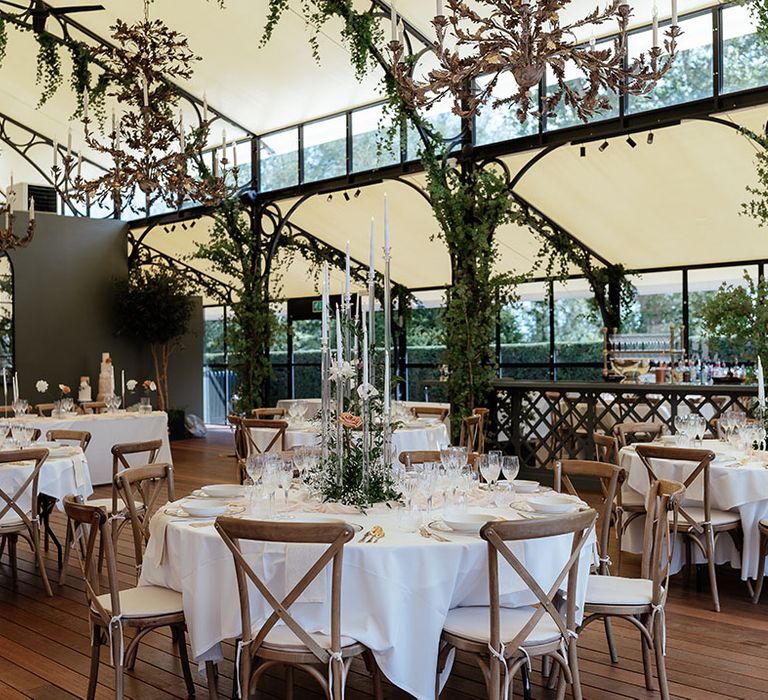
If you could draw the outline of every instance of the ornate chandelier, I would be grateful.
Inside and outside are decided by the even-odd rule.
[[[170,29],[160,20],[149,19],[149,1],[144,1],[144,21],[129,25],[119,19],[111,29],[115,47],[95,48],[95,55],[106,68],[100,80],[110,86],[108,94],[115,98],[124,110],[119,116],[112,110],[110,131],[98,137],[92,130],[88,92],[83,99],[83,120],[86,142],[90,148],[107,156],[112,165],[103,175],[91,180],[82,178],[80,158],[76,162],[69,145],[61,168],[54,162],[54,177],[63,179],[80,199],[90,198],[102,205],[112,200],[118,213],[126,206],[138,213],[142,211],[148,216],[153,204],[162,200],[168,207],[178,208],[187,200],[202,204],[215,204],[224,194],[224,179],[205,165],[202,156],[210,128],[207,105],[203,109],[200,126],[186,131],[182,116],[178,110],[178,96],[169,80],[189,80],[193,73],[192,64],[199,59],[189,48],[186,36]],[[227,165],[225,149],[222,165]],[[190,170],[190,161],[197,167]]]
[[[561,101],[573,108],[580,119],[586,122],[593,114],[611,108],[608,93],[638,95],[647,94],[671,67],[676,53],[676,39],[682,33],[677,23],[677,0],[672,0],[671,26],[664,32],[663,47],[658,43],[658,14],[654,6],[652,48],[634,58],[628,55],[627,31],[632,9],[625,0],[610,0],[604,10],[599,7],[583,18],[566,25],[560,24],[560,13],[572,0],[475,0],[471,3],[461,0],[447,0],[450,16],[443,15],[441,0],[436,1],[437,14],[432,21],[437,37],[433,47],[438,63],[421,82],[414,78],[415,61],[407,55],[402,35],[398,33],[396,12],[392,11],[393,31],[389,47],[392,58],[392,72],[400,96],[408,108],[427,108],[446,97],[452,100],[454,113],[462,117],[474,117],[486,103],[494,107],[517,105],[517,118],[523,123],[530,113],[539,114],[539,108],[533,109],[532,91],[540,82],[549,67],[557,83],[546,95],[541,95],[541,112],[550,116]],[[594,28],[612,20],[618,23],[618,32],[610,47],[597,48],[594,37]],[[566,68],[576,68],[582,75],[583,87],[579,90],[566,80]],[[515,86],[505,94],[495,94],[501,91],[500,79],[507,74],[514,78]],[[592,38],[586,43],[575,38],[590,28]]]
[[[3,200],[0,204],[0,219],[2,223],[0,230],[0,252],[5,252],[14,248],[20,248],[28,246],[33,237],[35,229],[35,211],[34,198],[30,198],[28,223],[25,231],[21,236],[15,232],[15,219],[14,208],[16,197],[12,176],[10,185],[4,193],[0,188]]]

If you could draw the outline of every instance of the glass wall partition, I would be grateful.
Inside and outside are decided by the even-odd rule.
[[[721,9],[722,62],[723,66],[721,92],[728,93],[768,85],[768,54],[766,54],[764,41],[760,40],[755,31],[755,24],[750,12],[744,5],[733,5]]]
[[[347,133],[346,116],[342,115],[305,124],[303,128],[303,182],[310,182],[345,175],[347,171]]]
[[[442,320],[442,311],[445,305],[445,294],[444,289],[417,293],[406,328],[406,396],[411,400],[445,401],[448,396],[440,382],[442,355],[445,349]]]
[[[298,128],[291,128],[261,137],[259,141],[259,181],[261,191],[269,191],[297,185],[299,180],[299,171]]]
[[[231,395],[234,382],[234,377],[228,366],[228,355],[227,336],[229,317],[225,306],[211,306],[204,309],[204,354],[203,381],[204,421],[209,424],[224,424],[231,409]]]
[[[594,295],[585,279],[574,279],[564,283],[553,283],[554,362],[556,370],[555,378],[562,380],[597,380],[601,378],[602,356],[603,322],[594,300]]]
[[[400,135],[398,129],[392,130],[392,120],[386,112],[384,105],[376,105],[369,108],[353,111],[351,117],[352,139],[352,170],[356,172],[375,169],[400,162]]]
[[[502,308],[500,316],[500,337],[499,354],[500,376],[507,378],[526,379],[548,379],[550,371],[550,306],[547,294],[549,285],[545,282],[534,282],[521,285],[517,289],[518,299]]]

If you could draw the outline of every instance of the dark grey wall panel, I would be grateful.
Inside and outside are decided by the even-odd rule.
[[[101,352],[110,352],[115,365],[116,387],[119,392],[120,372],[125,368],[126,378],[142,379],[151,376],[152,366],[148,349],[136,339],[116,336],[113,318],[113,286],[115,280],[127,275],[127,225],[118,221],[66,217],[40,213],[34,238],[28,248],[9,251],[14,270],[15,324],[15,353],[22,397],[34,404],[42,400],[33,387],[37,379],[44,378],[52,385],[65,382],[76,388],[80,375],[89,375],[96,394]],[[202,364],[203,342],[201,301],[196,299],[194,319],[182,349],[171,356],[171,404],[202,416]],[[18,215],[19,225],[25,225],[25,215]],[[45,400],[56,399],[52,388]]]

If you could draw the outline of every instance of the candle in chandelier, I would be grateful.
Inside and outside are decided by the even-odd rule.
[[[757,363],[757,372],[756,370],[758,385],[758,404],[763,410],[765,407],[765,392],[764,375],[763,368],[760,355],[758,356]]]
[[[30,197],[29,204],[29,220],[34,222],[35,218],[35,202],[34,197]]]
[[[78,153],[77,170],[76,176],[77,178],[81,178],[82,165],[82,153]]]
[[[656,3],[654,2],[653,6],[652,15],[652,46],[657,48],[658,44],[658,8]]]
[[[208,107],[207,96],[204,92],[203,101],[203,121],[204,123],[208,121]]]
[[[369,378],[368,337],[367,325],[363,325],[363,385],[366,386],[369,384]]]
[[[232,157],[233,167],[236,168],[238,167],[237,152],[237,142],[233,140],[232,147]]]
[[[54,169],[58,167],[58,142],[54,140],[53,143],[53,167]]]
[[[222,129],[222,143],[221,147],[222,151],[222,160],[226,160],[226,151],[227,147],[226,134],[226,129]]]
[[[390,9],[390,16],[392,28],[391,30],[392,34],[391,37],[393,41],[397,41],[397,17],[396,4],[394,0],[392,2]]]
[[[68,162],[71,157],[72,149],[72,132],[71,128],[68,129],[67,140],[67,151],[66,153]]]
[[[348,305],[351,300],[351,285],[350,270],[351,266],[350,247],[350,241],[347,239],[346,246],[345,275],[345,300]]]
[[[594,30],[593,26],[590,38],[590,49],[593,50],[595,49],[596,41]]]
[[[86,88],[83,95],[83,121],[86,122],[88,121],[89,105],[89,90]]]
[[[337,303],[336,310],[336,335],[337,357],[337,364],[339,369],[341,368],[343,359],[342,348],[342,335],[341,330],[340,311]]]
[[[117,130],[117,126],[115,109],[113,108],[111,112],[111,119],[112,129],[113,135]]]
[[[185,133],[183,117],[183,114],[180,110],[179,115],[179,137],[180,149],[183,153],[186,149]]]
[[[387,192],[384,195],[384,249],[385,257],[388,258],[390,253],[390,243],[389,220],[388,199]]]
[[[436,0],[436,16],[442,16],[443,14],[442,0]]]
[[[146,77],[147,76],[143,76],[142,84],[143,96],[143,103],[144,107],[149,107],[148,90],[148,81]]]
[[[671,22],[673,26],[678,26],[678,15],[677,0],[672,0],[671,7]]]

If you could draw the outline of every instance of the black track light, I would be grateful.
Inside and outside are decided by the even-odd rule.
[[[354,194],[354,197],[357,198],[360,196],[361,192],[362,191],[358,188]]]
[[[350,200],[350,196],[348,192],[346,190],[343,194],[345,201],[349,202]]]
[[[580,157],[584,158],[585,156],[586,158],[586,148],[585,146],[581,146],[580,149]]]
[[[633,139],[631,135],[629,135],[626,141],[629,146],[634,149],[637,145],[636,141]]]
[[[333,195],[331,194],[329,194],[326,200],[327,202],[331,202],[333,198]]]
[[[654,134],[652,131],[648,133],[647,139],[647,143],[648,145],[652,145],[654,141]]]
[[[609,146],[609,142],[606,140],[600,145],[598,150],[601,152],[605,151],[608,147]]]

